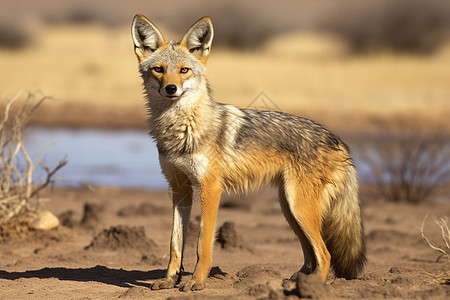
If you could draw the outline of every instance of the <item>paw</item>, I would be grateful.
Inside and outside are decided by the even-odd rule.
[[[180,289],[180,291],[185,291],[183,292],[192,291],[196,291],[201,290],[205,287],[205,283],[203,280],[203,282],[192,278],[183,285]]]
[[[151,287],[152,290],[169,289],[174,288],[176,283],[175,280],[164,278],[163,279],[159,279],[154,282]]]

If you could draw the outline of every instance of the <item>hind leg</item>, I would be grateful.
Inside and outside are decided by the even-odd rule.
[[[311,244],[306,237],[301,228],[297,222],[292,214],[287,201],[285,193],[284,188],[280,188],[279,193],[279,199],[281,208],[285,218],[299,240],[301,244],[304,256],[304,264],[300,270],[300,272],[307,274],[313,273],[317,266],[314,251]],[[296,273],[291,277],[293,277],[298,273]]]
[[[330,267],[330,262],[331,258],[323,240],[321,234],[321,200],[318,195],[314,191],[314,185],[309,185],[305,182],[300,183],[297,181],[285,179],[284,188],[280,189],[280,201],[283,212],[288,222],[300,241],[304,252],[305,262],[300,271],[307,274],[316,273],[321,277],[322,281],[326,280]]]

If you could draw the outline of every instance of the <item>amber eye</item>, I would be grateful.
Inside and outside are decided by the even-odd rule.
[[[188,72],[189,70],[189,68],[185,67],[184,67],[180,69],[180,73],[184,74]]]
[[[163,71],[162,67],[156,66],[157,67],[153,67],[153,71],[155,71],[157,73],[162,73]]]

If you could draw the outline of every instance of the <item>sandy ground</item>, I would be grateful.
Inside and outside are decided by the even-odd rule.
[[[186,294],[175,289],[156,291],[148,289],[154,280],[163,277],[168,258],[168,245],[171,228],[171,211],[168,191],[153,192],[114,189],[70,190],[58,189],[46,195],[52,199],[43,206],[58,215],[66,225],[51,231],[33,231],[25,238],[6,241],[0,244],[0,299],[165,299],[169,297],[189,297],[183,299],[209,299],[213,296],[244,299],[297,297],[284,295],[281,283],[299,269],[303,261],[300,245],[284,220],[273,191],[269,190],[253,194],[249,197],[226,196],[222,198],[217,225],[219,227],[226,222],[233,222],[237,236],[232,237],[233,241],[226,249],[216,243],[211,274],[203,291]],[[420,226],[426,213],[441,216],[450,215],[450,208],[446,199],[417,206],[379,202],[372,202],[363,205],[368,255],[368,264],[361,276],[354,280],[334,279],[330,273],[326,287],[331,298],[340,299],[447,299],[450,295],[450,286],[443,284],[442,280],[449,277],[449,263],[443,258],[436,262],[438,254],[427,245],[420,235]],[[189,278],[195,263],[195,233],[198,228],[199,205],[195,202],[191,220],[191,227],[184,259],[185,273],[182,282]],[[424,229],[431,240],[440,242],[440,231],[430,218]],[[87,214],[83,213],[86,202],[91,205]]]

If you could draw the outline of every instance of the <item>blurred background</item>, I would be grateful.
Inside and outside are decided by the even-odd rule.
[[[157,25],[167,39],[179,39],[195,20],[205,15],[212,17],[215,30],[213,50],[208,62],[209,79],[216,101],[230,103],[242,107],[276,109],[314,119],[342,136],[359,150],[362,138],[370,136],[371,142],[380,140],[380,131],[388,132],[392,122],[405,128],[415,126],[427,135],[431,131],[445,133],[444,144],[448,148],[450,101],[450,2],[445,0],[284,0],[274,1],[262,0],[180,1],[58,0],[3,0],[0,7],[0,106],[3,111],[8,100],[22,90],[21,97],[25,98],[28,91],[35,91],[54,98],[42,104],[31,117],[33,128],[28,134],[29,145],[38,153],[45,152],[49,164],[67,155],[69,164],[58,173],[72,185],[87,182],[95,184],[118,185],[159,188],[165,184],[160,174],[154,145],[146,135],[146,110],[130,33],[130,24],[135,13],[142,13]],[[369,163],[360,163],[360,169],[371,171]],[[43,150],[42,144],[57,142]]]

